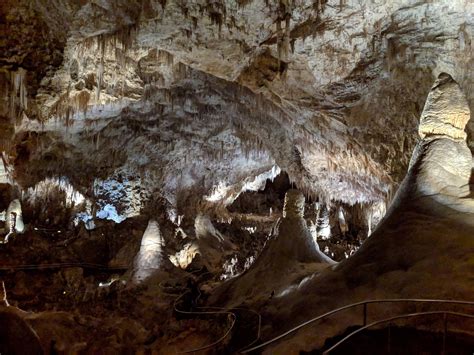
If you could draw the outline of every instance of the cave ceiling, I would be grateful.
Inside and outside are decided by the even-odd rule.
[[[459,83],[472,111],[474,107],[474,63],[471,40],[474,30],[474,3],[463,0],[427,1],[337,0],[252,1],[196,0],[191,1],[59,0],[20,1],[6,0],[0,6],[0,136],[4,162],[15,183],[26,189],[49,177],[65,177],[81,192],[89,195],[95,179],[123,178],[134,181],[143,198],[161,197],[174,207],[202,198],[212,202],[232,201],[242,189],[284,170],[295,185],[309,195],[350,204],[387,200],[403,178],[417,139],[418,120],[431,85],[440,72],[447,72]],[[469,147],[474,150],[474,125],[467,128]]]

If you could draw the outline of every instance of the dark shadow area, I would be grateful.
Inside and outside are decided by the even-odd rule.
[[[273,180],[267,179],[266,184],[264,189],[259,191],[247,191],[239,195],[239,196],[228,208],[229,212],[264,214],[268,214],[271,207],[273,212],[281,212],[283,209],[283,205],[285,193],[292,187],[287,173],[283,171]]]
[[[432,332],[409,327],[404,327],[393,326],[380,329],[363,331],[340,345],[329,354],[336,355],[350,354],[355,355],[375,354],[408,355],[429,354],[434,355],[443,353],[443,332]],[[465,334],[453,333],[448,332],[446,338],[445,350],[444,354],[471,355],[474,348],[474,338]],[[336,337],[326,340],[324,348],[310,352],[300,352],[300,354],[321,354],[349,334],[359,328],[358,325],[347,329],[345,333]]]
[[[472,198],[474,198],[474,167],[471,171],[470,186],[470,193],[471,191],[470,196]]]

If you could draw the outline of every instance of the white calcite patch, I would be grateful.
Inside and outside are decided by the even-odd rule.
[[[154,272],[159,271],[162,265],[163,255],[164,241],[157,221],[150,220],[142,238],[139,251],[134,261],[133,275],[132,280],[136,283],[141,283],[151,276]]]
[[[95,200],[99,210],[96,213],[96,217],[102,219],[114,220],[116,223],[120,223],[127,218],[138,216],[143,205],[146,201],[146,197],[142,190],[141,179],[137,178],[122,177],[120,180],[116,177],[112,177],[104,180],[96,179],[94,182],[94,192]]]
[[[5,184],[9,183],[8,173],[6,169],[5,164],[3,160],[1,153],[0,156],[0,184]]]

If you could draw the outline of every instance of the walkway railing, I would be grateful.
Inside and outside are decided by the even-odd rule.
[[[186,291],[175,300],[174,305],[174,310],[178,313],[190,315],[227,315],[230,320],[230,326],[221,337],[212,343],[195,348],[182,351],[177,353],[192,353],[210,349],[216,346],[224,341],[231,333],[234,327],[237,320],[237,314],[233,311],[244,311],[252,313],[257,316],[258,321],[257,324],[257,332],[256,336],[253,341],[244,346],[244,348],[248,347],[252,345],[259,340],[260,336],[261,328],[261,315],[257,312],[250,309],[237,307],[232,308],[212,307],[194,307],[203,311],[188,311],[180,309],[176,306],[179,302],[186,294],[190,293],[190,291]],[[207,309],[213,310],[215,311],[204,311]]]
[[[396,320],[401,319],[405,319],[409,318],[426,316],[431,315],[443,315],[444,322],[443,341],[443,345],[442,354],[446,354],[446,338],[448,331],[447,320],[447,316],[449,315],[474,319],[474,315],[463,313],[447,311],[432,311],[430,312],[420,312],[408,314],[401,315],[389,318],[374,322],[370,324],[360,328],[354,331],[342,339],[327,350],[323,352],[324,355],[328,354],[334,350],[339,346],[357,334],[371,327]],[[390,337],[389,342],[390,344]]]
[[[377,299],[375,300],[367,300],[340,307],[306,321],[271,339],[261,344],[244,350],[242,353],[249,353],[258,349],[260,349],[268,345],[276,342],[291,334],[304,327],[316,322],[334,315],[343,311],[355,308],[359,306],[363,306],[363,327],[367,326],[367,315],[368,305],[373,304],[396,303],[414,303],[437,304],[463,305],[474,306],[474,301],[449,300],[429,299]],[[450,311],[441,311],[447,313]]]

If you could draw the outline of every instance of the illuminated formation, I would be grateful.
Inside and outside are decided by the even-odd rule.
[[[23,233],[25,230],[25,226],[23,222],[21,206],[19,199],[14,199],[9,205],[6,211],[5,216],[5,222],[7,233],[2,243],[7,243],[10,237],[16,233]]]
[[[163,261],[164,257],[163,252],[164,246],[164,241],[159,228],[158,222],[154,220],[150,220],[141,240],[140,249],[134,261],[132,281],[138,284],[144,281],[157,272],[163,267]]]

